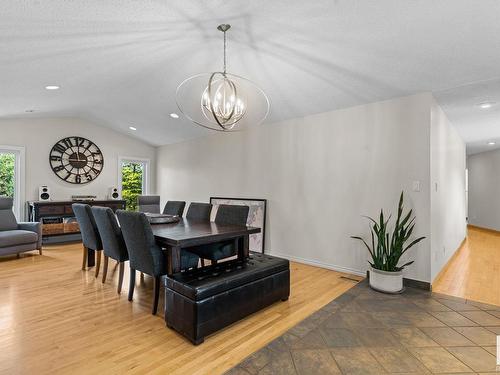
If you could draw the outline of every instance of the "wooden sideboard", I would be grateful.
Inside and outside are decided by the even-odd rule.
[[[93,206],[109,207],[114,211],[127,208],[125,200],[94,200],[92,201],[28,201],[28,209],[29,221],[42,222],[42,237],[44,243],[55,242],[74,241],[80,238],[78,225],[72,209],[72,203],[84,203]],[[57,237],[57,241],[50,240]]]

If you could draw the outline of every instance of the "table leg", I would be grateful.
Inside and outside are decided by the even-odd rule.
[[[249,257],[249,235],[246,235],[239,238],[238,239],[238,259],[245,259]]]
[[[91,267],[95,266],[95,251],[89,248],[88,250],[87,259],[87,267]]]
[[[181,248],[177,246],[168,246],[167,249],[167,275],[170,276],[181,271]]]

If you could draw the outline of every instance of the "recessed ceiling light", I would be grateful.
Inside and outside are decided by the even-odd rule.
[[[129,129],[133,131],[136,131],[138,129],[132,126],[130,126]]]
[[[60,86],[54,85],[49,85],[45,86],[45,89],[48,90],[57,90],[61,87]]]
[[[171,117],[175,119],[178,119],[179,117],[180,116],[176,113],[171,113],[170,116]]]
[[[483,102],[476,105],[482,109],[488,109],[492,107],[497,103],[494,102]]]
[[[492,141],[488,142],[488,146],[489,144],[491,146],[496,144],[496,142]]]

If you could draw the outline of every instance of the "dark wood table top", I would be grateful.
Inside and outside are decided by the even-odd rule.
[[[152,225],[153,234],[158,241],[171,246],[187,247],[221,241],[260,232],[260,228],[235,225],[217,224],[213,222],[199,221],[195,221],[182,218],[179,222],[167,224],[156,224]]]

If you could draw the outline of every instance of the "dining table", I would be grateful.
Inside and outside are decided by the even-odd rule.
[[[249,235],[261,232],[260,228],[241,225],[225,224],[206,221],[192,220],[181,218],[178,222],[163,224],[156,224],[152,225],[153,234],[158,245],[166,249],[167,255],[167,275],[171,276],[176,273],[181,271],[181,266],[180,262],[182,249],[188,249],[191,247],[221,242],[234,241],[235,248],[237,249],[237,259],[244,259],[249,257]]]

